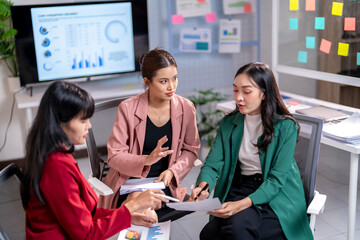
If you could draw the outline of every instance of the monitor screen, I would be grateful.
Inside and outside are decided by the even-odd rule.
[[[147,18],[146,0],[131,1],[101,2],[44,5],[12,6],[12,15],[14,27],[18,32],[16,39],[16,47],[21,84],[25,85],[54,80],[134,72],[139,70],[138,60],[141,54],[148,51],[148,41]]]

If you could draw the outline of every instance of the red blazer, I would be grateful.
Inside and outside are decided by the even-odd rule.
[[[108,163],[111,167],[103,182],[114,190],[114,194],[104,197],[100,197],[100,206],[106,208],[115,208],[118,200],[120,187],[130,176],[144,178],[149,174],[150,166],[143,165],[147,156],[142,154],[145,137],[148,102],[148,90],[146,92],[130,98],[122,102],[119,106],[117,114],[114,123],[112,132],[107,143],[108,153]],[[196,111],[194,105],[187,99],[177,95],[174,95],[171,101],[171,114],[172,136],[171,149],[175,151],[170,155],[168,168],[174,173],[174,179],[169,186],[172,196],[182,200],[186,194],[186,188],[181,188],[180,183],[194,165],[200,146],[200,141],[197,128],[196,119]]]
[[[126,228],[131,227],[131,216],[127,208],[123,206],[117,209],[107,209],[97,208],[98,197],[80,171],[78,166],[71,154],[54,152],[47,159],[44,165],[42,176],[40,182],[40,188],[46,204],[42,204],[35,196],[31,194],[28,210],[26,208],[26,239],[48,239],[52,240],[63,239],[106,239]]]

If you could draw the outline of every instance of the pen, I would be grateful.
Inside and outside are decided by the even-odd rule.
[[[194,201],[198,199],[200,196],[202,191],[206,190],[208,188],[209,184],[207,182],[202,188],[200,191],[194,199]]]
[[[180,202],[180,200],[166,195],[160,194],[156,194],[158,195],[172,201],[179,202]]]

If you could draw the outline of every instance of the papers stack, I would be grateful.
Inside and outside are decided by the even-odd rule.
[[[357,112],[353,114],[350,117],[345,120],[344,120],[339,123],[335,124],[327,123],[329,124],[324,124],[323,129],[323,135],[326,137],[340,141],[345,143],[354,144],[360,144],[360,113]]]
[[[170,208],[172,208],[179,211],[213,211],[213,210],[222,208],[221,202],[220,202],[219,198],[209,198],[204,200],[195,202],[190,202],[170,203],[166,203],[166,205]]]
[[[136,191],[143,191],[149,189],[165,189],[165,186],[163,181],[155,183],[155,180],[157,179],[156,177],[154,178],[134,179],[129,179],[121,186],[120,191],[120,195],[127,194]]]

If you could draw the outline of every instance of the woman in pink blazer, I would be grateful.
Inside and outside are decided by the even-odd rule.
[[[111,167],[103,182],[113,189],[114,194],[101,199],[100,206],[107,208],[115,208],[125,200],[123,195],[119,196],[119,190],[124,182],[131,177],[139,178],[158,177],[156,181],[163,181],[167,188],[164,192],[183,201],[186,194],[186,189],[180,187],[180,183],[192,168],[200,147],[200,143],[196,121],[196,112],[193,104],[188,100],[175,94],[178,82],[177,73],[177,66],[173,57],[166,51],[159,49],[154,49],[141,57],[140,62],[142,74],[147,90],[143,93],[123,101],[119,106],[117,115],[115,119],[112,132],[107,143],[108,153],[108,163]]]

